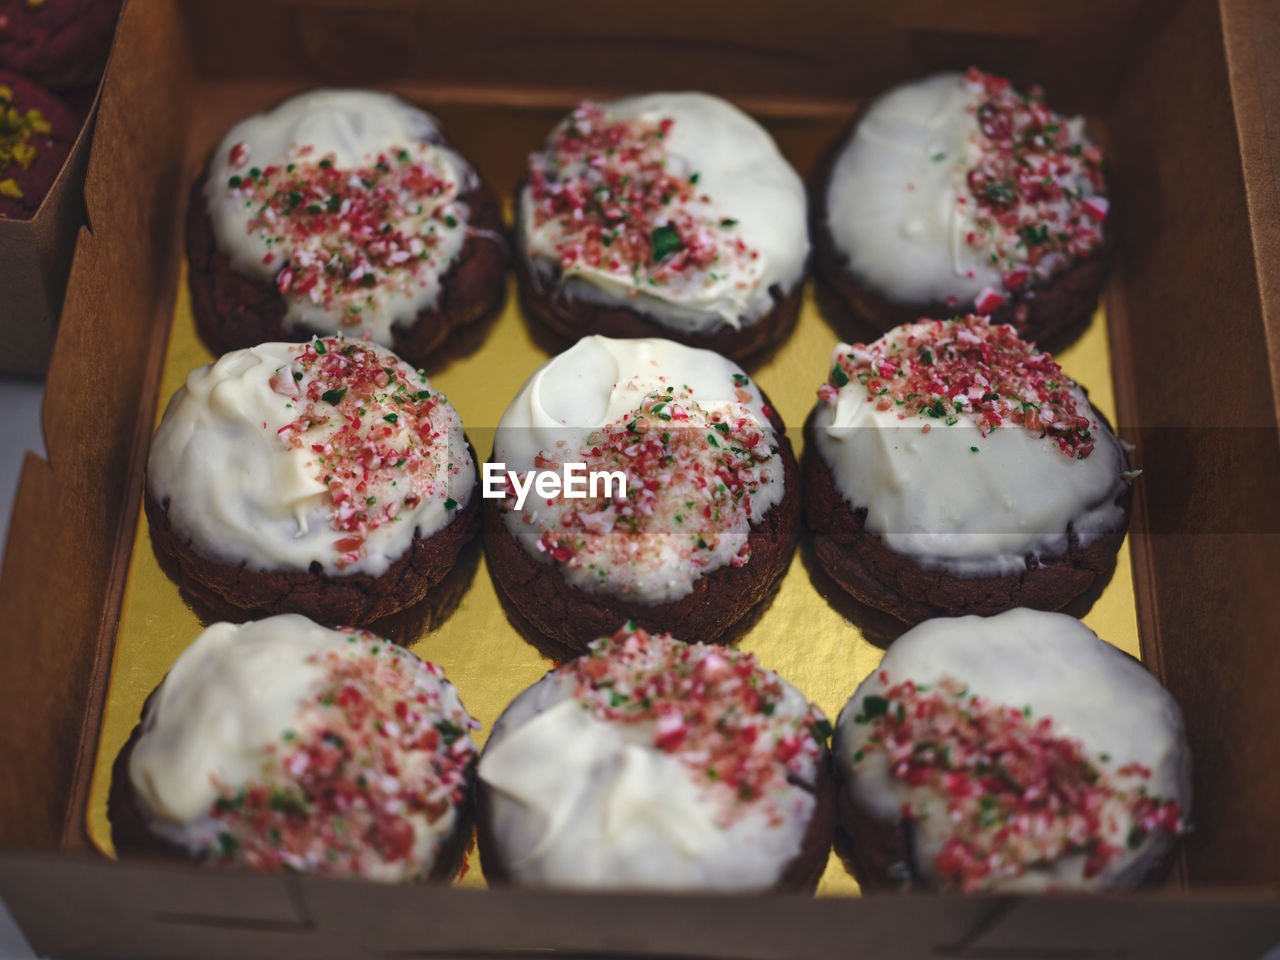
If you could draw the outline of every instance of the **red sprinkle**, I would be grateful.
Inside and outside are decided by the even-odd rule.
[[[1108,211],[1100,150],[1072,132],[1065,118],[1046,107],[1041,89],[1033,87],[1026,95],[1014,89],[1008,80],[970,68],[964,81],[979,97],[973,110],[976,126],[973,142],[981,155],[965,172],[976,229],[967,233],[968,246],[987,253],[990,263],[1003,273],[1007,290],[1017,290],[1029,279],[1023,268],[1037,281],[1062,269],[1070,259],[1086,256],[1102,242],[1099,225]],[[998,306],[985,289],[975,305],[978,313],[989,313]]]
[[[953,425],[963,418],[976,423],[984,437],[1000,426],[1013,425],[1053,441],[1061,451],[1079,460],[1093,453],[1096,425],[1088,418],[1089,408],[1081,405],[1075,385],[1048,353],[1037,352],[1033,344],[1020,339],[1012,326],[991,323],[983,317],[971,315],[953,320],[923,320],[900,327],[869,346],[861,344],[838,348],[828,383],[819,388],[819,399],[831,404],[845,386],[855,381],[865,389],[866,401],[896,407],[901,416],[918,416]]]
[[[965,892],[980,892],[1001,880],[1021,876],[1028,868],[1078,853],[1086,854],[1085,877],[1098,876],[1125,848],[1106,839],[1119,835],[1127,849],[1136,850],[1155,832],[1178,834],[1185,830],[1178,801],[1150,796],[1144,784],[1121,784],[1119,778],[1149,779],[1150,770],[1134,771],[1135,764],[1107,771],[1108,758],[1090,759],[1078,740],[1056,736],[1051,717],[1032,718],[1031,709],[995,704],[971,694],[960,682],[948,676],[930,689],[907,680],[864,698],[854,723],[869,727],[870,734],[854,757],[855,772],[872,755],[883,755],[891,777],[917,792],[903,810],[907,820],[917,819],[928,794],[945,802],[950,833],[932,865],[944,885]]]
[[[587,100],[576,109],[545,150],[529,157],[529,187],[534,204],[534,227],[553,222],[557,228],[556,251],[562,271],[584,266],[629,276],[635,287],[665,285],[730,269],[731,262],[740,266],[758,255],[735,236],[736,220],[714,216],[705,196],[696,187],[697,171],[686,177],[671,174],[665,140],[675,123],[674,119],[609,121],[602,105]]]
[[[439,849],[414,852],[415,822],[437,823],[466,798],[476,750],[467,733],[477,725],[462,709],[445,705],[430,677],[440,677],[442,671],[368,632],[351,630],[351,647],[310,657],[306,662],[323,668],[325,677],[302,706],[293,729],[281,731],[258,776],[247,783],[218,783],[219,797],[208,813],[219,828],[208,850],[217,863],[241,863],[260,871],[299,870],[333,875],[369,876],[399,863],[425,873]]]
[[[701,784],[724,802],[720,822],[733,822],[746,804],[766,803],[776,819],[783,815],[775,806],[775,797],[787,788],[789,775],[806,773],[819,763],[832,728],[820,710],[812,704],[801,714],[776,709],[784,703],[784,682],[774,673],[761,667],[751,654],[707,644],[685,644],[667,635],[653,635],[629,623],[612,637],[592,643],[589,653],[560,667],[557,673],[577,680],[576,697],[598,717],[611,722],[652,726],[654,747],[673,754],[696,771]]]

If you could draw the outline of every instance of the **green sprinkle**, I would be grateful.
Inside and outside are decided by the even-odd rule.
[[[326,391],[322,395],[322,400],[335,406],[339,404],[347,392],[347,388],[343,387]]]
[[[652,255],[652,261],[657,263],[684,249],[684,245],[677,230],[673,225],[668,224],[655,228],[651,233]]]
[[[868,718],[872,718],[886,715],[888,710],[888,699],[877,695],[868,695],[863,702],[863,711]]]

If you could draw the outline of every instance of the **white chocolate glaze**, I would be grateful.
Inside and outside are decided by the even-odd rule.
[[[287,302],[286,325],[325,334],[342,331],[351,336],[368,336],[385,346],[392,343],[393,327],[411,325],[421,311],[437,303],[441,282],[467,238],[467,208],[455,199],[476,184],[475,172],[461,156],[444,146],[434,117],[390,95],[368,91],[322,89],[296,96],[265,112],[245,119],[229,130],[211,156],[205,194],[217,244],[238,273],[280,286]],[[404,207],[388,221],[403,241],[401,253],[370,249],[388,258],[388,263],[360,262],[367,245],[347,246],[342,259],[355,260],[346,289],[336,290],[332,276],[318,269],[320,284],[302,291],[300,280],[285,283],[283,270],[298,276],[337,241],[348,242],[360,225],[343,236],[323,231],[310,236],[282,235],[283,221],[273,211],[265,224],[260,219],[263,198],[252,193],[249,171],[294,165],[300,174],[316,174],[315,165],[328,160],[335,171],[350,172],[350,186],[358,187],[357,171],[371,171],[382,156],[393,173],[410,164],[424,168],[440,179],[440,192],[391,191]],[[366,274],[379,280],[372,290],[359,285]],[[271,180],[279,186],[289,175],[280,169]],[[336,292],[334,297],[322,296],[327,288]],[[300,209],[305,209],[314,198],[308,196]]]
[[[1095,441],[1092,451],[1084,460],[1062,451],[1051,439],[1037,436],[1020,425],[1006,424],[985,432],[972,418],[962,416],[953,424],[920,414],[902,415],[896,404],[882,410],[859,381],[850,379],[832,398],[818,400],[813,424],[816,446],[846,501],[853,509],[867,509],[866,528],[892,549],[926,566],[965,576],[1004,576],[1026,570],[1028,556],[1059,556],[1067,551],[1069,526],[1083,546],[1123,525],[1124,511],[1114,501],[1125,488],[1123,451],[1113,434],[1098,419],[1078,385],[1069,390],[1081,410],[1087,411]],[[872,349],[926,327],[924,323],[902,326],[871,345]],[[833,363],[859,348],[841,344],[835,349]]]
[[[826,218],[834,244],[850,272],[868,289],[895,302],[917,304],[944,303],[971,310],[987,288],[1007,297],[1005,276],[1025,261],[1028,253],[1014,241],[1004,252],[1007,259],[995,264],[984,228],[975,221],[976,206],[967,174],[981,163],[986,144],[975,113],[982,96],[982,85],[960,73],[942,73],[894,88],[871,103],[833,164],[825,201]],[[1095,196],[1095,185],[1081,170],[1055,172],[1064,186],[1086,198]],[[1086,145],[1082,118],[1054,117],[1070,144]],[[1048,276],[1065,264],[1061,254],[1052,254],[1031,271],[1037,276]],[[1069,202],[1062,200],[1049,205],[1058,220],[1071,214]],[[1034,216],[1026,205],[1017,208],[1024,224]],[[1087,216],[1089,229],[1102,230]]]
[[[523,691],[496,722],[476,772],[491,794],[492,846],[514,882],[523,885],[599,889],[758,891],[770,888],[799,852],[816,803],[811,790],[817,778],[817,753],[802,750],[791,763],[791,783],[780,776],[765,796],[739,803],[732,787],[700,780],[683,748],[664,750],[656,746],[661,721],[622,722],[599,716],[575,693],[576,683],[568,665]],[[795,726],[805,730],[814,717],[802,694],[783,680],[781,694],[757,741],[766,750]],[[693,643],[694,660],[715,648]]]
[[[339,409],[322,399],[312,405],[319,422],[290,442],[289,426],[306,415],[308,387],[318,380],[314,368],[301,372],[305,357],[316,358],[315,342],[327,343],[336,354],[347,342],[337,338],[302,344],[267,344],[226,354],[214,364],[194,370],[171,400],[154,438],[148,462],[148,492],[159,504],[168,506],[168,523],[203,555],[225,563],[243,563],[257,570],[307,571],[316,562],[328,573],[380,575],[409,549],[415,536],[425,539],[448,524],[471,497],[476,474],[457,412],[437,393],[435,410],[416,431],[402,412],[394,425],[382,419],[383,409],[403,409],[377,399],[395,396],[390,389],[379,390],[369,401],[379,415],[361,419],[361,444],[385,456],[395,450],[409,462],[398,469],[391,463],[376,465],[367,486],[341,503],[324,480],[332,475],[334,443],[347,447],[354,444],[334,439],[347,423]],[[363,342],[349,345],[376,365],[393,370],[410,391],[431,391],[428,380],[384,348]],[[355,385],[346,404],[353,407],[359,386]]]
[[[953,831],[945,792],[907,786],[902,778],[892,777],[883,752],[869,751],[855,762],[855,755],[866,749],[872,725],[855,719],[866,714],[868,696],[882,697],[893,686],[909,680],[933,690],[946,677],[968,687],[964,697],[983,697],[992,705],[1028,711],[1029,721],[1052,720],[1052,737],[1079,741],[1085,755],[1117,786],[1126,789],[1140,785],[1153,797],[1178,801],[1183,822],[1190,820],[1190,767],[1180,711],[1171,697],[1138,662],[1100,639],[1079,621],[1066,615],[1018,608],[989,618],[973,616],[928,620],[899,637],[890,647],[877,670],[860,685],[838,717],[833,754],[856,804],[881,820],[898,820],[905,802],[913,806],[914,868],[927,882],[938,883],[935,859]],[[1167,855],[1176,837],[1168,831],[1151,831],[1136,848],[1128,841],[1135,822],[1129,812],[1111,806],[1103,817],[1102,838],[1118,850],[1095,877],[1085,877],[1085,854],[1069,852],[1050,862],[1025,862],[1017,875],[1000,878],[990,888],[1002,893],[1084,889],[1133,883]],[[1149,779],[1124,769],[1135,763],[1150,771]]]
[[[443,751],[464,761],[475,751],[468,731],[472,725],[454,688],[437,668],[370,634],[326,629],[292,613],[244,624],[216,623],[207,629],[181,654],[149,702],[127,769],[136,800],[153,832],[199,856],[218,849],[220,835],[236,833],[238,827],[219,815],[214,805],[256,787],[299,795],[307,772],[306,750],[282,761],[291,749],[328,735],[330,717],[314,703],[332,681],[333,664],[357,664],[361,681],[385,684],[390,676],[401,687],[396,694],[411,699],[418,693],[437,709],[422,722],[428,730],[447,720],[461,730],[457,740]],[[401,804],[386,811],[403,817],[413,832],[407,856],[389,859],[370,849],[360,849],[355,860],[327,861],[309,844],[286,838],[282,865],[295,869],[353,873],[384,881],[403,881],[428,874],[442,841],[452,833],[458,815],[455,800],[437,818]],[[466,792],[459,768],[437,785],[444,764],[432,763],[432,751],[395,748],[400,782],[410,788]],[[237,854],[259,839],[241,833]],[[329,822],[340,814],[310,813]],[[370,663],[392,672],[379,678]],[[401,784],[378,784],[395,793]],[[388,708],[385,719],[391,723],[396,717]],[[354,831],[358,814],[349,814]],[[407,728],[412,719],[399,719]]]
[[[548,284],[552,268],[561,267],[564,293],[574,298],[628,306],[661,324],[685,333],[710,333],[721,327],[737,329],[752,323],[773,307],[772,287],[788,293],[802,280],[809,252],[804,185],[765,130],[742,111],[722,99],[699,92],[653,93],[603,104],[607,121],[637,121],[650,124],[674,120],[664,139],[666,169],[673,177],[697,177],[695,195],[684,208],[707,225],[700,232],[704,239],[717,234],[723,252],[713,265],[658,284],[637,280],[629,262],[593,264],[564,256],[562,226],[554,219],[537,224],[533,194],[527,187],[520,196],[523,252]],[[576,160],[564,170],[565,177],[581,177],[588,165]],[[730,227],[721,229],[724,221],[737,221]]]
[[[677,419],[638,418],[667,436],[691,434],[703,447],[692,455],[692,465],[653,468],[658,487],[647,494],[634,491],[647,478],[629,471],[632,502],[616,501],[584,521],[589,550],[560,565],[566,579],[579,588],[613,593],[644,602],[658,602],[688,595],[698,577],[727,564],[742,563],[750,528],[786,495],[783,466],[760,392],[736,364],[715,353],[658,339],[618,340],[591,335],[543,365],[525,383],[503,415],[495,436],[494,460],[506,463],[506,470],[524,474],[540,462],[589,462],[583,451],[601,444],[588,442],[627,422],[654,391],[669,390],[678,399],[667,407]],[[708,505],[719,504],[714,489],[689,478],[725,450],[708,448],[702,438],[709,435],[726,439],[698,419],[679,420],[678,403],[690,406],[689,395],[705,414],[743,424],[759,436],[751,465],[743,470],[752,487],[748,509],[724,510],[726,520],[697,546],[698,535],[688,535],[691,513],[700,517]],[[506,509],[503,522],[532,556],[552,563],[543,534],[561,532],[566,509],[586,506],[584,501],[548,500],[530,494],[522,509]],[[637,533],[622,533],[627,510],[641,512],[646,525]]]

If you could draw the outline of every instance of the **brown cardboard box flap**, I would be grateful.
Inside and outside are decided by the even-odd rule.
[[[100,957],[301,960],[569,957],[597,960],[652,958],[715,960],[802,960],[819,957],[998,960],[1101,960],[1105,958],[1251,960],[1280,939],[1280,898],[1263,894],[1247,897],[1204,894],[1190,900],[1144,896],[1062,899],[884,897],[848,900],[767,896],[745,902],[734,897],[577,894],[521,891],[468,891],[439,887],[392,887],[291,876],[277,877],[12,856],[0,858],[0,895],[38,953],[68,958]]]
[[[1253,47],[1280,16],[1246,0],[1058,4],[984,0],[961,25],[947,3],[859,4],[829,12],[821,3],[660,2],[596,22],[568,3],[510,8],[491,0],[439,11],[434,5],[388,7],[432,39],[433,58],[402,42],[362,53],[351,6],[295,0],[228,0],[224,3],[134,0],[124,10],[84,192],[93,233],[82,232],[45,398],[46,460],[27,458],[0,582],[0,757],[0,845],[83,846],[83,804],[139,502],[143,461],[174,292],[192,75],[318,82],[368,67],[367,82],[403,73],[420,85],[491,99],[568,96],[572,92],[696,84],[746,99],[845,104],[906,76],[974,61],[1060,90],[1067,103],[1100,115],[1111,135],[1116,183],[1125,198],[1121,269],[1109,301],[1120,426],[1143,428],[1141,458],[1159,493],[1138,502],[1133,545],[1141,624],[1151,663],[1184,708],[1196,762],[1196,831],[1188,842],[1188,874],[1195,883],[1274,883],[1280,876],[1280,770],[1274,765],[1280,642],[1274,572],[1280,568],[1280,505],[1265,484],[1280,473],[1275,424],[1275,195],[1261,178],[1274,161],[1263,82],[1274,68]],[[979,900],[651,900],[385,888],[318,881],[162,871],[108,864],[7,858],[0,865],[0,891],[39,948],[74,956],[365,956],[375,944],[392,956],[503,955],[554,945],[569,955],[747,957],[818,955],[1012,957],[1067,937],[1061,957],[1158,956],[1250,956],[1276,935],[1274,900],[1210,898],[987,903]],[[391,41],[402,24],[392,15],[363,26]],[[1246,425],[1260,432],[1248,443],[1223,429]]]

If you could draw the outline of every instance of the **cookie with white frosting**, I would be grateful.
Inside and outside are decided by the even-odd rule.
[[[497,721],[477,767],[478,841],[484,873],[490,882],[586,889],[760,891],[771,889],[813,889],[826,864],[834,825],[835,794],[826,743],[831,724],[796,688],[743,652],[646,633],[629,624],[609,638],[593,642],[587,654],[556,669],[518,696]]]
[[[1062,614],[1016,609],[996,616],[930,620],[894,641],[877,670],[860,685],[839,715],[832,749],[839,781],[840,843],[863,887],[910,886],[969,893],[1084,891],[1131,886],[1160,877],[1169,867],[1178,837],[1187,830],[1191,807],[1190,762],[1179,706],[1139,662],[1099,638],[1078,620]]]
[[[718,354],[659,339],[616,340],[591,335],[540,367],[525,383],[504,414],[495,435],[493,460],[498,464],[497,497],[485,499],[485,547],[494,582],[530,624],[546,636],[579,650],[626,619],[654,631],[682,630],[714,642],[762,602],[789,564],[800,527],[799,471],[781,421],[753,381],[737,365]],[[578,464],[581,496],[539,493],[533,485],[550,473],[562,478],[567,464]]]
[[[924,316],[977,313],[1014,326],[1028,339],[1051,340],[1084,324],[1096,309],[1114,241],[1102,152],[1085,137],[1082,117],[1066,117],[1050,110],[1039,87],[1022,94],[1006,80],[971,68],[966,74],[946,72],[898,87],[873,100],[853,122],[852,131],[822,164],[815,180],[815,243],[818,274],[836,295],[829,300],[835,311],[883,331]]]
[[[291,98],[232,127],[211,154],[205,172],[192,189],[187,225],[190,288],[195,319],[204,342],[217,354],[267,341],[298,341],[339,332],[354,340],[365,336],[421,366],[453,335],[496,310],[503,296],[506,247],[499,203],[468,162],[445,141],[434,117],[388,94],[356,90],[317,90]]]
[[[525,312],[557,336],[571,342],[588,333],[619,337],[664,337],[741,358],[778,344],[796,323],[809,252],[804,185],[764,128],[734,106],[707,93],[651,93],[605,103],[584,102],[553,130],[542,150],[533,154],[517,202],[517,269]]]
[[[180,656],[144,706],[142,718],[114,765],[108,812],[118,856],[167,856],[270,872],[284,870],[394,882],[449,878],[459,869],[472,823],[470,795],[476,750],[469,733],[477,727],[440,668],[366,631],[325,629],[300,616],[283,615],[242,625],[218,623],[207,628]]]
[[[818,559],[835,580],[860,600],[909,622],[958,613],[992,614],[1017,606],[1056,610],[1084,592],[1112,566],[1127,529],[1133,476],[1124,449],[1083,392],[1050,356],[1017,337],[1012,327],[972,315],[951,321],[924,320],[898,328],[871,344],[838,345],[806,430],[805,505]]]
[[[387,350],[372,344],[330,337],[303,343],[269,343],[227,354],[213,364],[194,370],[171,400],[154,437],[149,455],[145,504],[153,545],[174,562],[180,583],[199,598],[210,597],[216,609],[239,608],[247,616],[295,612],[329,624],[361,624],[417,603],[445,576],[476,527],[476,465],[457,412],[424,376]]]

